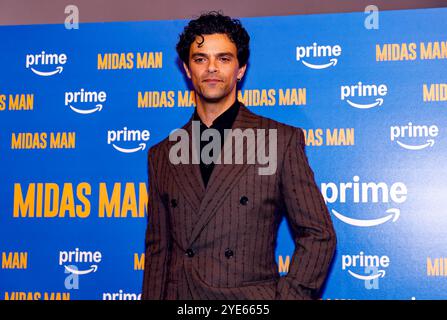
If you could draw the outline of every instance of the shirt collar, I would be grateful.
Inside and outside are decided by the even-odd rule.
[[[239,110],[240,106],[239,101],[236,99],[234,103],[226,110],[214,120],[210,128],[219,128],[230,129],[232,126],[235,120]],[[206,125],[203,123],[198,114],[197,109],[195,109],[193,120],[198,121],[206,128]]]

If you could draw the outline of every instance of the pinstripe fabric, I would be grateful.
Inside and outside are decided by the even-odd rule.
[[[169,162],[169,148],[175,143],[166,139],[150,149],[148,157],[149,179],[148,225],[146,233],[146,252],[142,299],[252,299],[256,300],[291,299],[310,299],[312,291],[317,291],[323,285],[335,248],[336,238],[330,217],[305,154],[304,136],[302,130],[256,115],[242,105],[232,128],[257,128],[277,130],[277,169],[274,175],[258,175],[259,164],[237,164],[233,154],[233,164],[216,164],[206,189],[203,184],[198,163],[174,165]],[[289,221],[295,242],[295,249],[287,276],[279,278],[275,255],[276,240],[279,224],[283,216]],[[191,119],[183,128],[191,135]],[[229,152],[229,145],[225,142],[222,153]],[[193,255],[185,255],[188,249],[192,250]],[[248,198],[247,202],[241,201],[242,197]],[[267,149],[269,140],[266,136]]]

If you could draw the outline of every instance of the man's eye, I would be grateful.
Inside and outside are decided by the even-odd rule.
[[[194,62],[200,63],[204,61],[206,59],[202,58],[196,58],[195,57]]]
[[[221,61],[228,62],[231,60],[229,57],[221,57]]]

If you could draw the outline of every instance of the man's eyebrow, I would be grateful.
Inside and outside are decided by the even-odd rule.
[[[205,56],[205,57],[209,55],[202,53],[194,53],[190,56],[194,57],[199,56]]]
[[[223,53],[218,53],[217,56],[222,56],[226,55],[230,56],[234,56],[233,53],[229,52],[221,52]]]
[[[216,56],[230,56],[234,57],[234,54],[230,52],[220,52],[222,53],[217,53]],[[194,53],[190,56],[192,57],[196,57],[198,56],[203,57],[207,57],[210,55],[203,53]]]

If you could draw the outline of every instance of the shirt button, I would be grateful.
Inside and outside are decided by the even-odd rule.
[[[194,257],[195,254],[193,250],[191,249],[187,249],[185,253],[185,255],[189,257],[190,258]]]
[[[230,249],[226,249],[225,252],[225,257],[229,259],[230,258],[234,255],[233,251]]]
[[[240,199],[240,203],[245,206],[245,204],[246,206],[248,202],[248,198],[246,196],[242,196]]]

